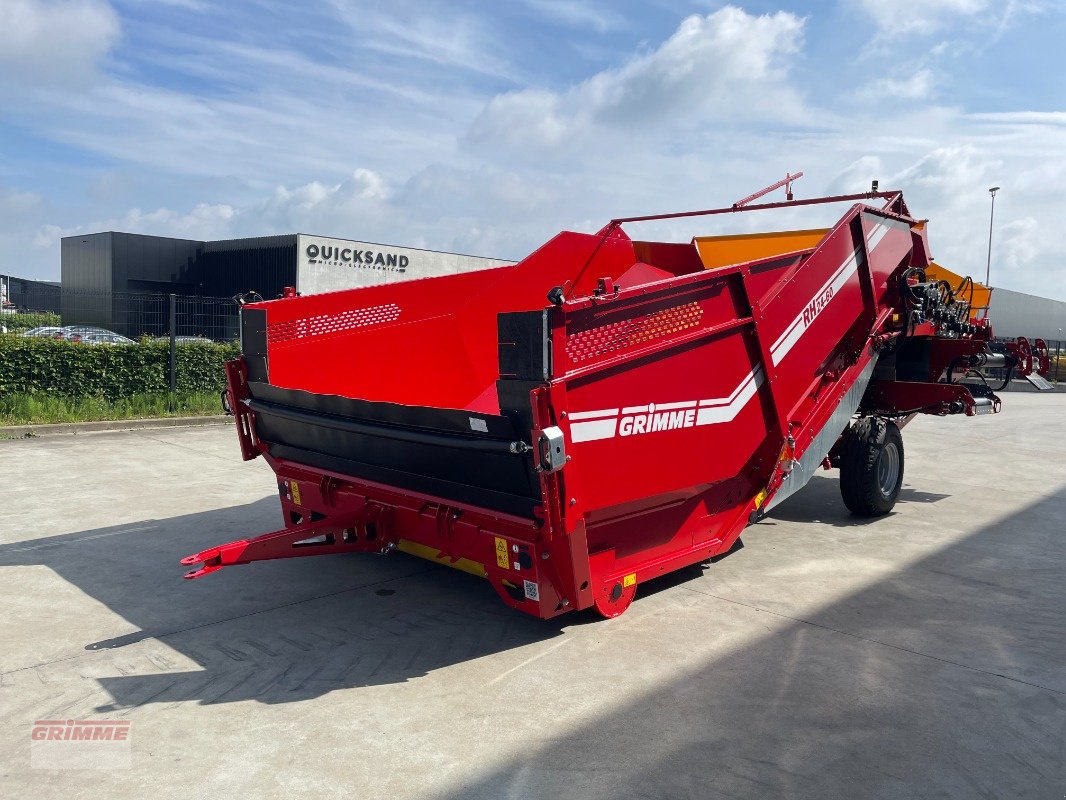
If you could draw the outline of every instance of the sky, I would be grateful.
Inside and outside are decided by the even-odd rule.
[[[104,229],[203,239],[299,232],[519,259],[562,229],[595,231],[612,217],[723,206],[798,169],[806,174],[794,187],[797,197],[866,190],[876,178],[882,188],[901,188],[913,214],[928,219],[933,256],[953,271],[984,277],[992,186],[997,186],[992,256],[992,285],[1066,300],[1066,0],[841,0],[725,3],[678,0],[390,0],[315,0],[248,3],[237,0],[0,0],[0,273],[57,280],[60,237]],[[840,214],[824,209],[649,225],[632,233],[673,239],[756,228],[831,225]]]

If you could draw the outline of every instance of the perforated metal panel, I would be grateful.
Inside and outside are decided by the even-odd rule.
[[[652,313],[644,316],[608,324],[573,333],[567,337],[566,351],[572,363],[578,363],[616,351],[664,337],[698,326],[704,311],[698,302],[693,302]]]
[[[391,303],[360,309],[353,309],[334,314],[319,315],[296,320],[268,325],[268,339],[271,344],[339,332],[391,322],[399,318],[401,310],[398,305]]]

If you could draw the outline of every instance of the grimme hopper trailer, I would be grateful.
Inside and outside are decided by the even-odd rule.
[[[897,500],[905,468],[901,429],[915,414],[995,414],[1002,403],[988,383],[961,380],[983,365],[1029,376],[1034,366],[1024,343],[994,346],[989,322],[972,315],[965,289],[926,277],[930,256],[924,221],[912,217],[900,192],[890,191],[615,220],[595,234],[563,232],[514,266],[396,284],[247,304],[242,309],[242,357],[227,363],[227,405],[235,417],[243,458],[264,457],[277,475],[285,528],[183,558],[189,579],[252,561],[345,552],[408,552],[484,576],[507,605],[544,619],[592,605],[607,618],[623,613],[644,581],[729,551],[745,527],[803,486],[818,468],[839,468],[843,502],[857,515],[885,515]],[[622,228],[630,223],[845,202],[851,206],[830,229],[700,238],[684,244],[634,240]]]

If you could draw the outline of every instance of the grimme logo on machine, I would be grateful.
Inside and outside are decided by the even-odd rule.
[[[404,272],[409,264],[409,256],[392,253],[385,253],[378,251],[348,248],[332,245],[308,244],[305,251],[310,263],[320,263],[338,266],[352,266],[389,271]]]
[[[730,422],[754,396],[763,379],[762,369],[757,367],[742,379],[728,397],[655,404],[574,412],[569,414],[570,440],[575,443],[669,431]]]
[[[636,435],[660,431],[694,427],[696,418],[696,402],[689,403],[663,404],[657,408],[654,404],[647,405],[647,413],[640,413],[621,417],[618,430],[619,435],[623,436]],[[679,406],[683,407],[679,410],[672,410]]]

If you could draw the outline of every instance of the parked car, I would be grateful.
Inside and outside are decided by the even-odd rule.
[[[109,330],[95,326],[74,325],[61,328],[54,336],[54,338],[77,342],[96,344],[133,344],[133,340]]]
[[[69,325],[59,329],[53,338],[79,342],[83,336],[90,333],[110,333],[112,332],[96,326],[74,325]]]
[[[175,339],[176,344],[213,344],[212,340],[208,338],[200,336],[176,336]],[[154,338],[156,342],[169,342],[170,338],[169,336],[159,336]]]
[[[62,328],[55,326],[39,326],[26,331],[19,334],[23,337],[34,338],[38,337],[51,338],[56,338],[56,334],[60,332]]]
[[[135,341],[129,338],[113,332],[108,332],[89,332],[81,335],[80,343],[93,345],[100,344],[135,344]]]

